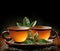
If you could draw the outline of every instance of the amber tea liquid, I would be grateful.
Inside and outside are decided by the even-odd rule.
[[[47,28],[41,27],[34,27],[36,28],[32,28],[32,35],[33,37],[35,33],[38,32],[38,40],[41,39],[43,39],[48,40],[50,36],[51,32],[50,34],[51,30],[52,29],[45,27]]]
[[[22,42],[26,40],[28,36],[28,27],[27,29],[25,28],[21,29],[23,28],[17,27],[10,27],[9,29],[9,33],[12,39],[16,42]]]

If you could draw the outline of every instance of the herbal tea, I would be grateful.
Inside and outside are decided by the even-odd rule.
[[[16,42],[22,42],[26,40],[28,36],[28,31],[29,27],[8,27],[9,33],[12,39]]]
[[[51,32],[50,34],[51,30],[51,27],[45,26],[36,26],[32,28],[32,35],[33,37],[35,33],[38,32],[38,39],[43,39],[48,40],[48,37],[49,39]]]

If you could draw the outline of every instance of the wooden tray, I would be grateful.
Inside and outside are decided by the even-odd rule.
[[[16,43],[12,40],[8,41],[4,41],[9,45],[7,46],[12,47],[22,49],[34,49],[41,48],[48,47],[53,45],[53,39],[49,39],[48,42],[49,43],[43,44],[30,44],[28,45],[20,43]]]

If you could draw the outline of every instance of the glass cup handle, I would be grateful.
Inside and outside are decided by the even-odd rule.
[[[8,40],[12,40],[11,39],[10,35],[7,39],[5,36],[9,35],[9,31],[3,31],[1,35],[2,35],[2,37],[8,41]]]
[[[58,36],[58,32],[54,30],[52,30],[51,33],[50,39],[53,39],[57,37]]]

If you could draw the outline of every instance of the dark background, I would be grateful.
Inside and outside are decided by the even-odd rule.
[[[13,26],[16,25],[16,22],[22,22],[22,20],[25,16],[29,18],[31,22],[35,20],[39,21],[37,22],[37,25],[46,25],[46,26],[52,26],[54,29],[60,29],[60,23],[59,22],[60,22],[60,18],[59,17],[60,17],[60,15],[59,15],[59,10],[55,10],[51,8],[51,9],[49,9],[47,10],[47,9],[42,9],[42,8],[40,9],[40,8],[33,8],[33,9],[22,9],[22,8],[21,9],[13,9],[11,8],[11,9],[2,9],[2,10],[0,10],[0,31],[2,32],[3,31],[9,26]],[[52,9],[52,10],[51,9]]]

